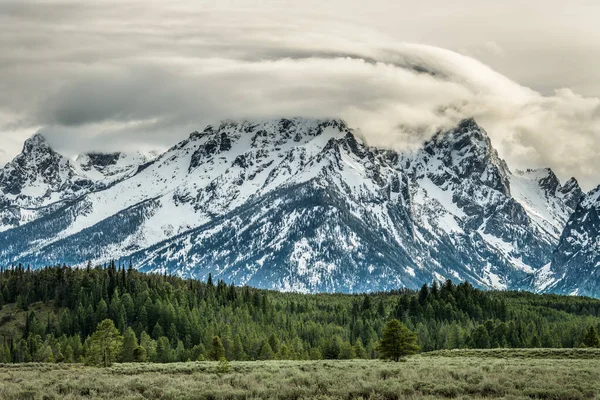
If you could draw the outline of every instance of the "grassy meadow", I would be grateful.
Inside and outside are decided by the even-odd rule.
[[[22,399],[208,399],[423,399],[446,398],[567,399],[600,399],[600,352],[592,350],[537,350],[478,350],[454,351],[419,355],[398,363],[369,360],[329,361],[267,361],[231,362],[229,372],[220,372],[216,362],[199,362],[164,364],[116,364],[109,368],[100,368],[71,364],[8,364],[0,366],[0,400]]]

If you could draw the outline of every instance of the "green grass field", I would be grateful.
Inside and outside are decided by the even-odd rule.
[[[501,357],[499,350],[452,352],[416,356],[399,363],[360,360],[346,361],[290,361],[232,362],[230,373],[217,373],[217,363],[203,362],[168,364],[118,364],[106,369],[63,364],[28,364],[0,366],[0,398],[4,400],[21,399],[280,399],[422,399],[445,398],[570,399],[600,399],[600,352],[583,352],[582,358],[576,358],[572,351],[552,350],[546,353],[542,350],[505,351]]]

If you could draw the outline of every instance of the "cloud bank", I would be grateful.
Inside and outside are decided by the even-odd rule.
[[[575,175],[587,189],[599,184],[600,122],[600,98],[576,94],[572,89],[562,88],[543,94],[511,80],[467,55],[433,46],[405,43],[342,18],[305,13],[306,8],[290,10],[276,2],[267,7],[254,7],[246,2],[161,2],[143,1],[66,2],[26,1],[0,3],[0,117],[1,161],[6,161],[18,152],[23,139],[38,130],[44,133],[55,147],[70,154],[85,150],[148,149],[169,147],[192,131],[223,119],[295,116],[343,118],[372,144],[401,150],[416,145],[434,133],[466,117],[474,117],[488,131],[495,146],[512,167],[552,167],[563,179]],[[486,40],[478,51],[504,58],[504,50],[495,42]]]

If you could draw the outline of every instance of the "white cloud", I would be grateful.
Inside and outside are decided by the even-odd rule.
[[[599,183],[597,155],[600,151],[600,99],[576,94],[569,88],[543,94],[518,84],[472,58],[436,47],[403,43],[370,29],[347,23],[348,19],[306,13],[307,8],[285,8],[283,3],[266,1],[267,7],[248,7],[248,2],[203,2],[200,7],[191,2],[139,2],[131,0],[100,5],[89,3],[23,2],[0,6],[0,21],[4,33],[0,38],[0,136],[9,156],[16,154],[25,135],[41,128],[58,148],[71,153],[82,150],[170,146],[190,132],[221,119],[285,116],[341,117],[360,129],[371,144],[396,148],[404,148],[465,117],[473,116],[487,129],[503,157],[515,167],[552,166],[563,179],[575,174],[588,188]],[[466,46],[474,56],[511,60],[506,46],[493,39],[480,38]],[[457,39],[457,49],[466,43]]]

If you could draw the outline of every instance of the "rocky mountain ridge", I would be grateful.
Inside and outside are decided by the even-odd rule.
[[[594,280],[595,267],[579,267],[598,256],[597,249],[583,259],[563,256],[570,237],[594,234],[595,225],[581,225],[593,219],[592,194],[584,195],[574,178],[562,184],[550,169],[511,171],[495,150],[486,132],[470,118],[449,131],[438,133],[417,151],[401,153],[367,146],[343,121],[292,118],[261,121],[226,122],[195,133],[156,158],[90,153],[72,162],[54,152],[38,134],[26,142],[23,153],[0,171],[0,264],[24,263],[37,266],[59,262],[83,264],[90,260],[101,263],[111,258],[133,259],[137,268],[205,279],[209,272],[228,281],[279,290],[356,292],[419,286],[434,279],[467,280],[479,287],[572,293],[579,282]],[[594,287],[579,294],[600,295]],[[579,270],[582,277],[571,277],[570,270]]]

